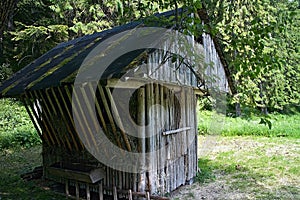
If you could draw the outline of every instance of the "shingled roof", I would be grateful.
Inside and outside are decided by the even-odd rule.
[[[60,44],[13,75],[12,77],[5,81],[0,86],[0,97],[12,97],[20,95],[27,91],[43,89],[51,87],[55,87],[67,84],[73,83],[77,73],[82,63],[86,57],[96,46],[109,37],[127,30],[133,29],[141,25],[145,25],[143,20],[136,21],[94,34],[88,35],[66,42]],[[107,71],[102,78],[110,77],[117,72],[119,72],[143,52],[143,48],[139,51],[135,51],[128,55],[121,57],[113,63],[114,67]],[[154,15],[158,17],[167,17],[174,16],[177,12],[174,10]],[[183,9],[179,9],[178,13],[183,12]],[[121,58],[122,62],[119,62]]]

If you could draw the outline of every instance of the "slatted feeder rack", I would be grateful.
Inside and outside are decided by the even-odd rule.
[[[68,196],[72,194],[75,198],[98,199],[155,199],[160,200],[167,199],[164,195],[173,191],[181,185],[192,183],[197,171],[197,139],[196,94],[201,94],[199,87],[204,85],[205,77],[209,76],[220,77],[214,85],[225,91],[229,91],[229,84],[228,74],[213,40],[209,35],[205,34],[201,37],[202,44],[197,44],[195,37],[188,37],[187,41],[191,46],[200,45],[199,54],[203,55],[202,63],[196,63],[196,69],[184,64],[183,60],[167,52],[173,52],[180,54],[179,50],[170,39],[160,43],[160,48],[147,48],[134,50],[116,58],[107,66],[96,65],[97,70],[105,67],[101,77],[95,80],[82,72],[85,79],[76,85],[76,79],[87,58],[100,45],[105,44],[105,50],[118,49],[123,49],[121,40],[115,45],[111,45],[107,40],[126,31],[131,34],[125,34],[127,43],[133,43],[137,38],[130,39],[134,31],[141,27],[146,28],[144,21],[137,21],[105,31],[86,36],[60,44],[15,74],[0,86],[0,97],[16,97],[23,101],[34,125],[42,141],[43,177],[65,184],[65,191]],[[124,153],[141,154],[155,152],[155,158],[146,156],[139,161],[144,166],[155,170],[130,170],[135,164],[124,160],[125,170],[111,166],[100,158],[111,155],[109,150],[97,135],[100,129],[103,130],[105,138]],[[172,17],[178,12],[170,11],[156,16],[159,17]],[[138,127],[134,130],[143,137],[137,137],[127,132],[133,127]],[[104,55],[95,59],[106,59],[107,51],[101,51],[96,55]],[[161,37],[154,32],[149,37]],[[213,61],[215,65],[204,65]],[[73,102],[78,103],[75,110]],[[89,60],[92,64],[96,60]]]

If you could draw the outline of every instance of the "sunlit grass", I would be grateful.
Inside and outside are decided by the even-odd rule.
[[[251,136],[228,136],[226,137],[220,136],[215,138],[216,140],[214,145],[211,145],[211,149],[207,151],[206,155],[201,155],[199,161],[199,166],[201,170],[198,174],[198,180],[202,183],[206,183],[218,181],[218,179],[226,180],[226,183],[232,191],[238,191],[247,194],[251,194],[254,199],[300,199],[300,183],[299,179],[300,175],[300,140],[296,138],[275,138]],[[199,136],[200,141],[205,140],[207,136]]]
[[[220,134],[224,136],[246,136],[248,135],[274,137],[289,137],[300,138],[300,114],[289,115],[275,114],[270,114],[270,119],[272,123],[272,127],[270,130],[266,125],[260,124],[260,116],[242,117],[244,118],[236,117],[237,118],[223,116],[210,111],[202,111],[198,113],[198,128],[200,134]]]

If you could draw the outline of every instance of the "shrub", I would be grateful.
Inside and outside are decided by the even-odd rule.
[[[16,147],[14,146],[30,147],[41,143],[41,141],[33,126],[31,121],[22,103],[14,99],[0,99],[0,149],[7,148]]]

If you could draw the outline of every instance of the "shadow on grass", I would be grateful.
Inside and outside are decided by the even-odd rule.
[[[227,162],[231,164],[221,163],[216,161],[205,158],[198,160],[199,170],[197,174],[196,179],[201,185],[204,185],[219,181],[226,181],[219,184],[225,184],[229,192],[236,192],[254,195],[255,198],[262,199],[300,199],[300,187],[293,185],[290,183],[281,183],[275,180],[275,174],[273,174],[267,170],[257,173],[251,168],[242,166],[238,164],[232,164],[232,160]]]

